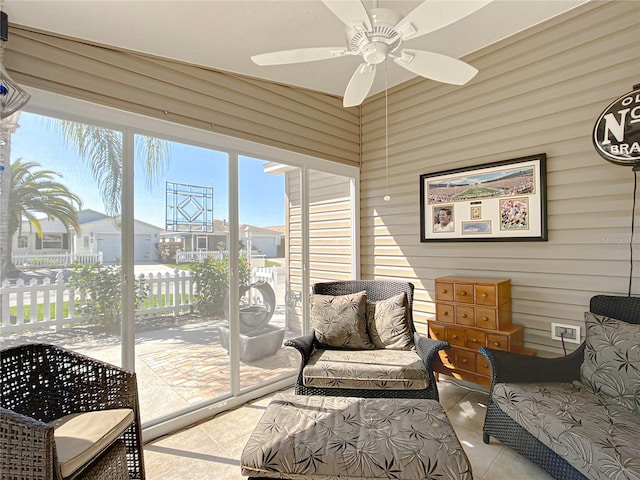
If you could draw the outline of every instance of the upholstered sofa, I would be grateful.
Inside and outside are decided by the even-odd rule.
[[[531,460],[557,479],[567,480],[580,479],[608,480],[615,479],[640,479],[640,298],[600,295],[591,298],[589,312],[585,313],[586,332],[584,341],[577,350],[567,356],[556,358],[531,357],[484,348],[479,350],[490,362],[493,376],[483,433],[486,444],[494,437]]]
[[[438,391],[432,367],[432,361],[439,350],[449,347],[448,343],[434,340],[418,334],[413,323],[412,308],[414,285],[408,282],[376,280],[354,280],[317,283],[313,285],[309,300],[312,331],[308,335],[289,340],[284,345],[298,349],[301,356],[301,363],[295,390],[296,394],[388,398],[414,398],[439,399]]]

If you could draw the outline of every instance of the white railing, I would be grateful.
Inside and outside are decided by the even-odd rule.
[[[186,251],[178,250],[176,253],[176,264],[193,263],[197,262],[201,262],[208,258],[217,259],[215,260],[223,258],[223,253],[219,251]]]
[[[7,279],[0,286],[1,309],[0,324],[0,334],[48,329],[58,330],[86,322],[90,319],[80,313],[76,307],[76,301],[82,300],[82,293],[74,290],[65,280],[62,272],[58,272],[53,282],[47,276],[40,283],[36,278],[26,282],[19,278],[13,286]],[[190,272],[176,269],[172,272],[140,274],[137,278],[144,282],[147,290],[146,298],[136,310],[135,314],[136,318],[143,318],[157,316],[164,314],[178,315],[192,309],[195,291]],[[275,290],[277,283],[277,271],[275,267],[252,268],[251,283],[262,281],[269,283]]]
[[[103,252],[93,253],[74,253],[64,252],[66,253],[26,254],[12,254],[12,262],[17,267],[67,267],[76,264],[103,264]]]

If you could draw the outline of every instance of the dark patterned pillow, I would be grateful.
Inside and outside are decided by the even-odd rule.
[[[322,347],[356,349],[374,349],[366,330],[366,291],[358,293],[340,296],[335,296],[315,294],[310,294],[310,311],[311,325],[315,331],[316,338]]]
[[[584,361],[581,367],[581,377],[584,384],[596,394],[613,399],[618,403],[630,409],[640,413],[639,405],[637,401],[640,388],[640,325],[629,323],[615,319],[585,312],[586,329]]]
[[[375,302],[367,301],[367,325],[370,338],[376,348],[380,348],[400,350],[411,350],[414,346],[408,318],[408,302],[406,293],[404,292],[393,297],[383,300]]]

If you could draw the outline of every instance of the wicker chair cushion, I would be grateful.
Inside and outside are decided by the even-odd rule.
[[[401,350],[409,350],[414,348],[411,330],[408,319],[408,302],[406,292],[400,294],[378,302],[367,301],[367,323],[368,333],[373,344],[377,348],[383,348]]]
[[[310,312],[311,324],[315,331],[316,337],[320,345],[324,347],[354,349],[374,349],[366,330],[366,291],[353,294],[337,296],[314,294],[310,294]]]
[[[638,393],[640,389],[640,324],[632,324],[608,317],[585,312],[586,327],[585,350],[584,360],[581,369],[581,378],[584,384],[593,392],[616,401],[622,405],[640,414],[640,407]]]
[[[117,439],[134,421],[134,413],[132,409],[125,408],[69,414],[53,421],[55,443],[62,475],[65,479],[92,460]]]
[[[575,381],[571,383],[525,384],[511,384],[499,383],[494,386],[492,397],[497,406],[541,442],[551,449],[588,478],[602,480],[640,478],[640,446],[638,442],[640,435],[640,415],[620,405],[614,400],[608,400],[592,392],[580,382]]]
[[[429,376],[424,363],[415,351],[382,349],[357,351],[351,350],[332,350],[316,349],[303,370],[303,382],[306,387],[378,390],[419,390],[426,389],[429,384]]]
[[[460,480],[472,480],[472,471],[466,455],[442,407],[437,401],[420,399],[391,399],[295,395],[279,393],[274,397],[245,445],[241,457],[241,473],[252,477],[309,480],[421,479]]]

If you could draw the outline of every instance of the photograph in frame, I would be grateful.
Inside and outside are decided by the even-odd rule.
[[[519,158],[488,163],[476,166],[422,174],[420,180],[421,242],[438,241],[547,241],[546,204],[546,153]]]

